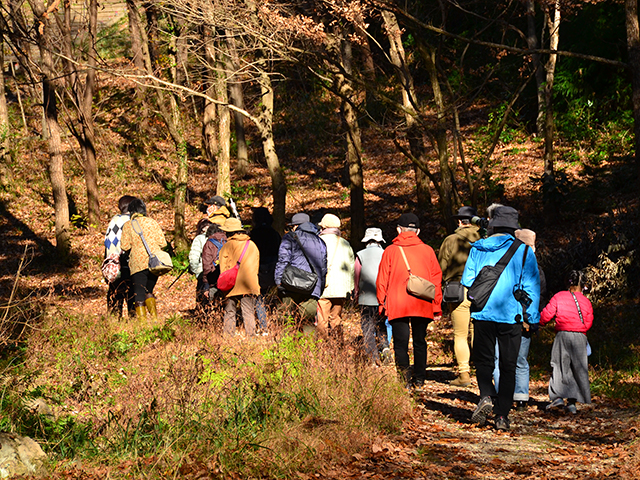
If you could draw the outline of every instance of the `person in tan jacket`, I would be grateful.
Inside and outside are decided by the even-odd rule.
[[[240,220],[235,218],[228,218],[220,229],[227,233],[228,240],[219,252],[219,262],[221,274],[235,266],[240,259],[240,263],[235,285],[231,290],[225,293],[225,301],[223,321],[223,334],[230,335],[235,335],[237,303],[240,304],[245,331],[248,337],[254,335],[256,330],[255,321],[255,297],[261,293],[258,279],[259,263],[260,257],[258,248],[246,233]]]
[[[145,306],[153,320],[157,320],[156,300],[153,292],[158,277],[149,271],[149,256],[141,238],[137,231],[141,231],[151,252],[155,253],[167,245],[163,231],[156,221],[146,216],[146,204],[136,197],[128,206],[128,211],[132,219],[124,224],[122,231],[121,246],[123,251],[130,251],[129,263],[135,298],[135,310],[137,318],[146,318]],[[136,223],[134,230],[132,222]]]

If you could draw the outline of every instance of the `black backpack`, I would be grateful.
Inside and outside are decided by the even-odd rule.
[[[495,266],[487,266],[483,267],[476,277],[473,283],[468,289],[467,296],[471,303],[470,312],[477,312],[483,310],[492,292],[498,281],[500,276],[518,248],[524,243],[518,239],[515,239],[507,251]]]

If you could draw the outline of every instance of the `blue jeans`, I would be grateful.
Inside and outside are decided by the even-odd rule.
[[[268,328],[266,307],[263,295],[258,295],[255,299],[255,306],[258,323],[259,328],[264,332],[267,332]]]
[[[530,370],[527,358],[531,342],[531,338],[527,338],[522,335],[520,347],[517,359],[515,383],[515,388],[513,398],[514,401],[529,401],[529,374]],[[499,379],[500,375],[498,366],[499,362],[499,350],[496,342],[495,368],[493,373],[495,388],[497,392],[499,388]]]

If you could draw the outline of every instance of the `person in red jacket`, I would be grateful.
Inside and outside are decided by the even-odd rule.
[[[408,386],[422,387],[426,378],[427,345],[426,340],[427,325],[435,318],[440,318],[442,313],[441,306],[442,295],[441,290],[442,273],[436,256],[432,248],[421,241],[418,237],[420,231],[418,217],[410,212],[401,216],[397,225],[398,235],[384,252],[381,261],[376,282],[377,297],[381,314],[385,311],[392,326],[395,360],[398,371]],[[427,301],[410,295],[406,290],[409,274],[402,252],[404,252],[412,274],[430,280],[435,286],[435,300]],[[408,348],[410,334],[412,334],[414,355],[413,379],[411,378]]]
[[[586,333],[591,327],[593,322],[593,311],[591,303],[581,292],[585,287],[586,283],[585,275],[581,272],[573,270],[569,276],[569,289],[556,294],[542,311],[540,317],[540,325],[543,326],[555,318],[555,329],[557,333],[553,344],[551,358],[552,373],[549,385],[549,395],[551,403],[547,406],[547,410],[564,406],[564,399],[567,399],[566,411],[573,414],[577,413],[576,402],[587,404],[591,403],[589,378],[588,373],[588,352],[589,348]]]

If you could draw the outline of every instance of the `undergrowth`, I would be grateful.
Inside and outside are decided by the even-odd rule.
[[[6,372],[1,405],[4,430],[32,436],[61,466],[68,461],[117,466],[111,476],[139,474],[151,479],[181,476],[187,469],[225,478],[232,473],[243,478],[272,477],[291,478],[301,471],[317,471],[319,461],[340,461],[359,451],[376,436],[398,432],[411,410],[411,401],[391,370],[373,368],[337,346],[283,327],[267,338],[225,340],[209,327],[195,326],[177,316],[161,325],[122,322],[110,317],[88,316],[59,316],[46,318],[43,327],[31,335],[23,361]],[[43,398],[52,410],[50,415],[35,412],[24,399]]]

